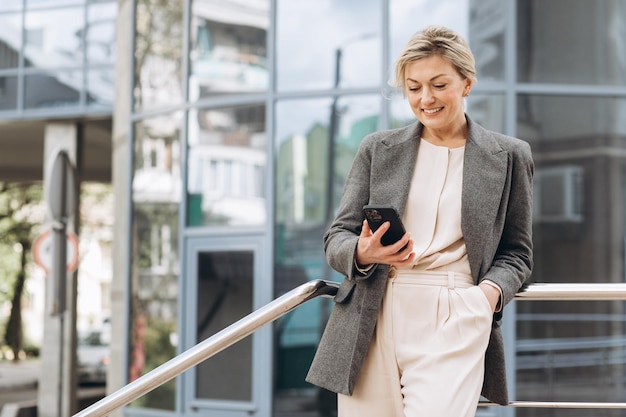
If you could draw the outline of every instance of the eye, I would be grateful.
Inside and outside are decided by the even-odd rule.
[[[414,92],[419,91],[420,87],[412,86],[414,87],[409,87],[408,90],[412,92]]]
[[[446,87],[448,85],[446,84],[435,84],[434,87],[438,89],[442,89]]]

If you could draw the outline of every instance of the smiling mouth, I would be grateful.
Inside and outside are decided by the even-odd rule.
[[[442,107],[438,107],[440,108],[430,109],[423,109],[422,111],[427,114],[434,114],[442,110],[444,108]]]

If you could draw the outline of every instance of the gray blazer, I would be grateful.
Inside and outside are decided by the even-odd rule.
[[[334,299],[335,304],[306,379],[309,382],[334,392],[351,395],[372,337],[390,266],[379,264],[363,277],[354,270],[354,255],[362,224],[362,207],[367,204],[391,204],[403,215],[423,125],[417,122],[404,128],[373,133],[362,141],[348,176],[335,220],[324,236],[325,252],[330,266],[345,276]],[[466,116],[469,128],[464,157],[462,203],[462,229],[473,279],[477,283],[485,279],[495,282],[502,289],[503,305],[512,300],[530,274],[532,267],[532,186],[534,167],[530,147],[526,142],[484,129]],[[499,327],[502,315],[495,313],[490,340],[486,353],[485,376],[482,395],[492,401],[503,405],[508,403],[502,334]]]

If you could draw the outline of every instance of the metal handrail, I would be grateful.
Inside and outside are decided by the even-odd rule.
[[[331,297],[336,294],[339,284],[321,280],[313,280],[299,286],[187,350],[142,376],[74,415],[73,417],[102,417],[128,404],[246,337],[265,325],[270,323],[296,308],[305,302],[320,296]],[[619,283],[603,284],[581,284],[533,283],[524,287],[515,296],[515,300],[626,300],[626,284]],[[609,408],[626,409],[626,403],[527,402],[515,401],[507,405],[514,407],[560,408]],[[497,404],[481,401],[480,406],[493,406]]]
[[[626,300],[626,283],[533,283],[525,286],[516,294],[515,299],[518,300],[570,301],[577,300]]]

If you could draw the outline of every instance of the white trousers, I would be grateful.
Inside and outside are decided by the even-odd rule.
[[[470,276],[452,272],[400,270],[392,268],[389,277],[375,332],[352,396],[338,394],[338,417],[475,417],[484,375],[484,359],[492,324],[492,312],[489,302],[480,288],[474,284]]]

